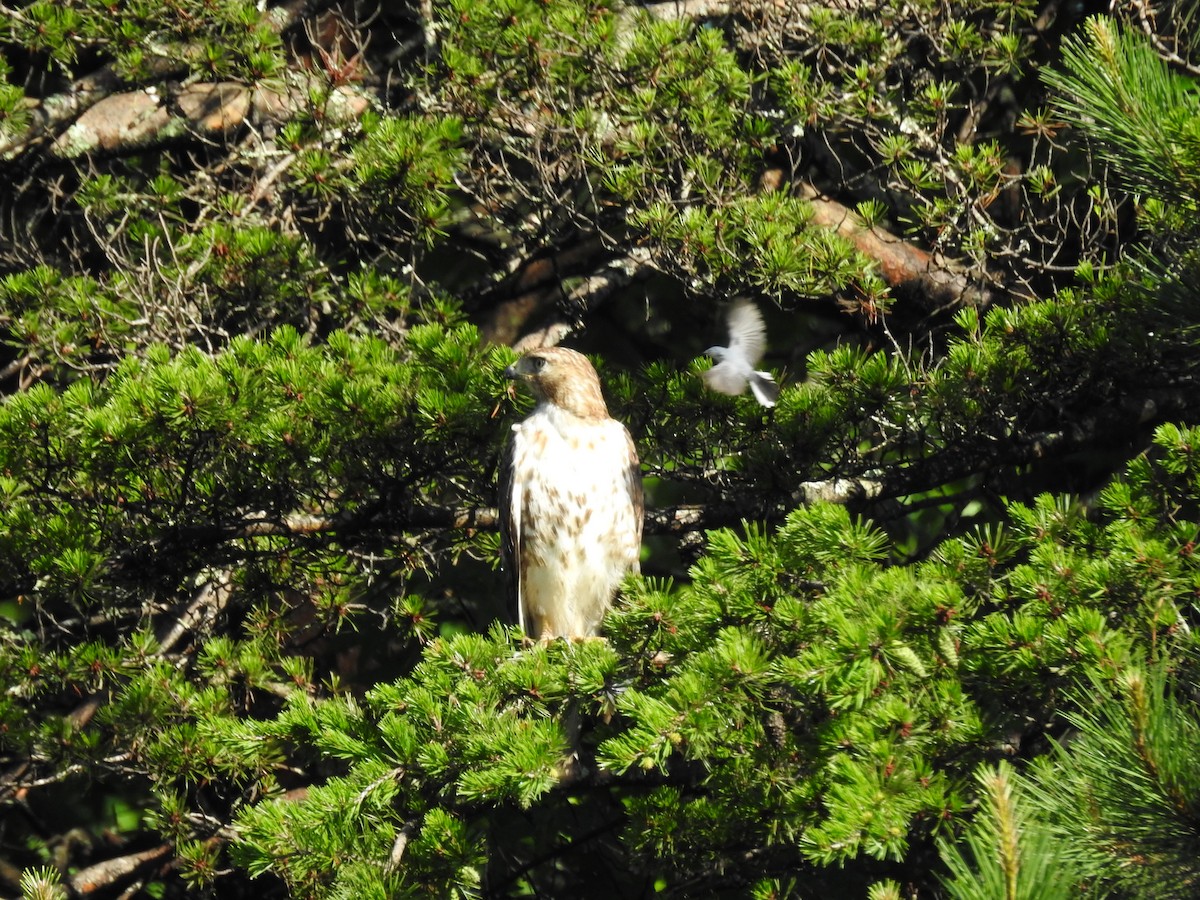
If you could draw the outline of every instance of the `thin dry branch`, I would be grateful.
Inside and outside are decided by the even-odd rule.
[[[363,513],[345,512],[328,516],[300,514],[275,520],[252,518],[233,528],[187,528],[179,535],[190,544],[207,541],[241,540],[253,537],[326,535],[349,529],[358,532],[373,529],[388,529],[494,531],[500,528],[500,515],[495,507],[422,505],[405,510],[399,517],[395,512],[375,510]],[[884,484],[878,480],[837,478],[824,481],[803,482],[789,497],[778,499],[751,498],[743,502],[719,502],[662,507],[646,510],[645,529],[646,534],[676,534],[733,524],[744,519],[779,519],[793,506],[819,502],[848,503],[881,496]]]
[[[159,654],[169,653],[184,635],[190,632],[196,632],[203,625],[213,620],[225,606],[232,593],[232,586],[228,575],[214,575],[214,577],[205,581],[195,592],[187,606],[169,625],[159,638]]]

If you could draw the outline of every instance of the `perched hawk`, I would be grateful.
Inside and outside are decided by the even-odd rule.
[[[738,299],[730,309],[727,319],[730,334],[729,347],[711,346],[704,354],[714,359],[714,365],[701,375],[710,390],[729,395],[743,394],[748,383],[756,400],[763,406],[770,407],[775,405],[780,390],[768,372],[754,370],[765,349],[765,329],[760,312],[753,303],[745,299]]]
[[[628,571],[638,569],[644,509],[638,457],[628,429],[609,416],[596,371],[584,355],[566,348],[554,347],[531,351],[505,370],[505,376],[527,385],[538,401],[533,413],[514,427],[499,490],[504,563],[514,585],[520,626],[529,637],[542,639],[595,637],[620,581]]]

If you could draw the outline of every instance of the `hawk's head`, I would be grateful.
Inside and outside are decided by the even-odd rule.
[[[598,376],[590,361],[581,353],[563,347],[548,347],[530,351],[504,370],[504,376],[526,385],[538,400],[554,405],[583,418],[608,418],[608,412],[601,391]]]

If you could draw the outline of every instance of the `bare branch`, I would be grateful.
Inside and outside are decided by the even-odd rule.
[[[147,868],[165,863],[175,853],[172,843],[164,843],[151,849],[103,861],[88,867],[71,876],[69,882],[72,889],[76,894],[85,896],[101,892],[116,883],[134,875]]]
[[[605,252],[602,242],[595,239],[584,239],[552,257],[537,259],[522,269],[513,286],[526,289],[516,296],[496,305],[480,328],[484,338],[492,343],[513,345],[520,350],[555,344],[577,326],[558,317],[521,337],[528,324],[556,302],[578,315],[593,310],[617,291],[652,270],[651,254],[644,248],[634,247],[629,253],[607,261],[582,275],[582,279],[567,290],[562,282],[578,275],[580,266]]]
[[[190,631],[195,631],[206,622],[212,621],[227,602],[232,592],[232,586],[226,573],[208,580],[197,590],[188,606],[172,623],[159,639],[159,654],[167,654],[183,636]]]
[[[245,111],[235,116],[241,98],[229,98],[229,83],[216,85],[192,84],[180,92],[180,114],[168,114],[165,102],[147,90],[129,90],[134,86],[119,76],[113,65],[106,65],[76,81],[65,92],[44,98],[29,110],[30,124],[25,130],[0,138],[0,160],[11,160],[42,141],[53,139],[52,154],[70,159],[97,150],[129,153],[169,138],[178,138],[180,132],[210,133],[236,127],[245,119]],[[271,98],[274,91],[235,86],[256,96],[256,112],[268,119],[281,119],[293,113],[310,84],[290,84],[282,93],[290,98],[285,104]],[[147,83],[158,84],[186,75],[187,69],[178,53],[171,59],[151,55],[144,62]],[[280,33],[307,16],[309,6],[303,2],[288,2],[265,13],[264,23]],[[346,109],[356,117],[366,108],[366,97],[340,86],[333,93],[347,95],[330,110],[336,116]],[[228,100],[215,103],[214,90],[223,91]],[[0,7],[6,16],[13,14],[7,7]]]
[[[990,292],[971,283],[958,264],[902,240],[879,227],[869,227],[849,208],[823,195],[809,183],[799,183],[797,193],[810,202],[814,212],[813,223],[836,232],[849,240],[865,255],[879,262],[882,277],[890,286],[911,288],[932,307],[987,306],[992,300]]]
[[[183,87],[175,96],[163,96],[152,88],[103,96],[90,105],[53,141],[51,153],[69,160],[97,152],[117,155],[139,151],[190,136],[211,139],[224,137],[252,120],[282,122],[308,106],[312,90],[324,89],[326,83],[313,74],[292,72],[281,90],[261,85],[253,88],[236,82],[195,83]],[[359,88],[347,84],[332,87],[324,112],[330,121],[350,121],[367,110],[369,99]]]
[[[64,93],[45,98],[30,110],[31,123],[24,131],[0,138],[0,160],[12,159],[31,146],[62,131],[69,124],[119,89],[123,83],[111,66],[106,66],[78,80]],[[179,64],[170,64],[163,60],[151,60],[152,74],[165,78],[182,73],[183,69]]]

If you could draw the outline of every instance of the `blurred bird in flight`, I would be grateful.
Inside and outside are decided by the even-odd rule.
[[[780,390],[770,373],[754,369],[763,355],[766,343],[765,328],[761,314],[753,302],[741,297],[731,307],[727,316],[727,323],[730,335],[728,347],[712,346],[704,354],[714,359],[714,365],[700,375],[710,390],[729,395],[739,395],[744,393],[748,384],[756,400],[764,407],[774,407]]]

